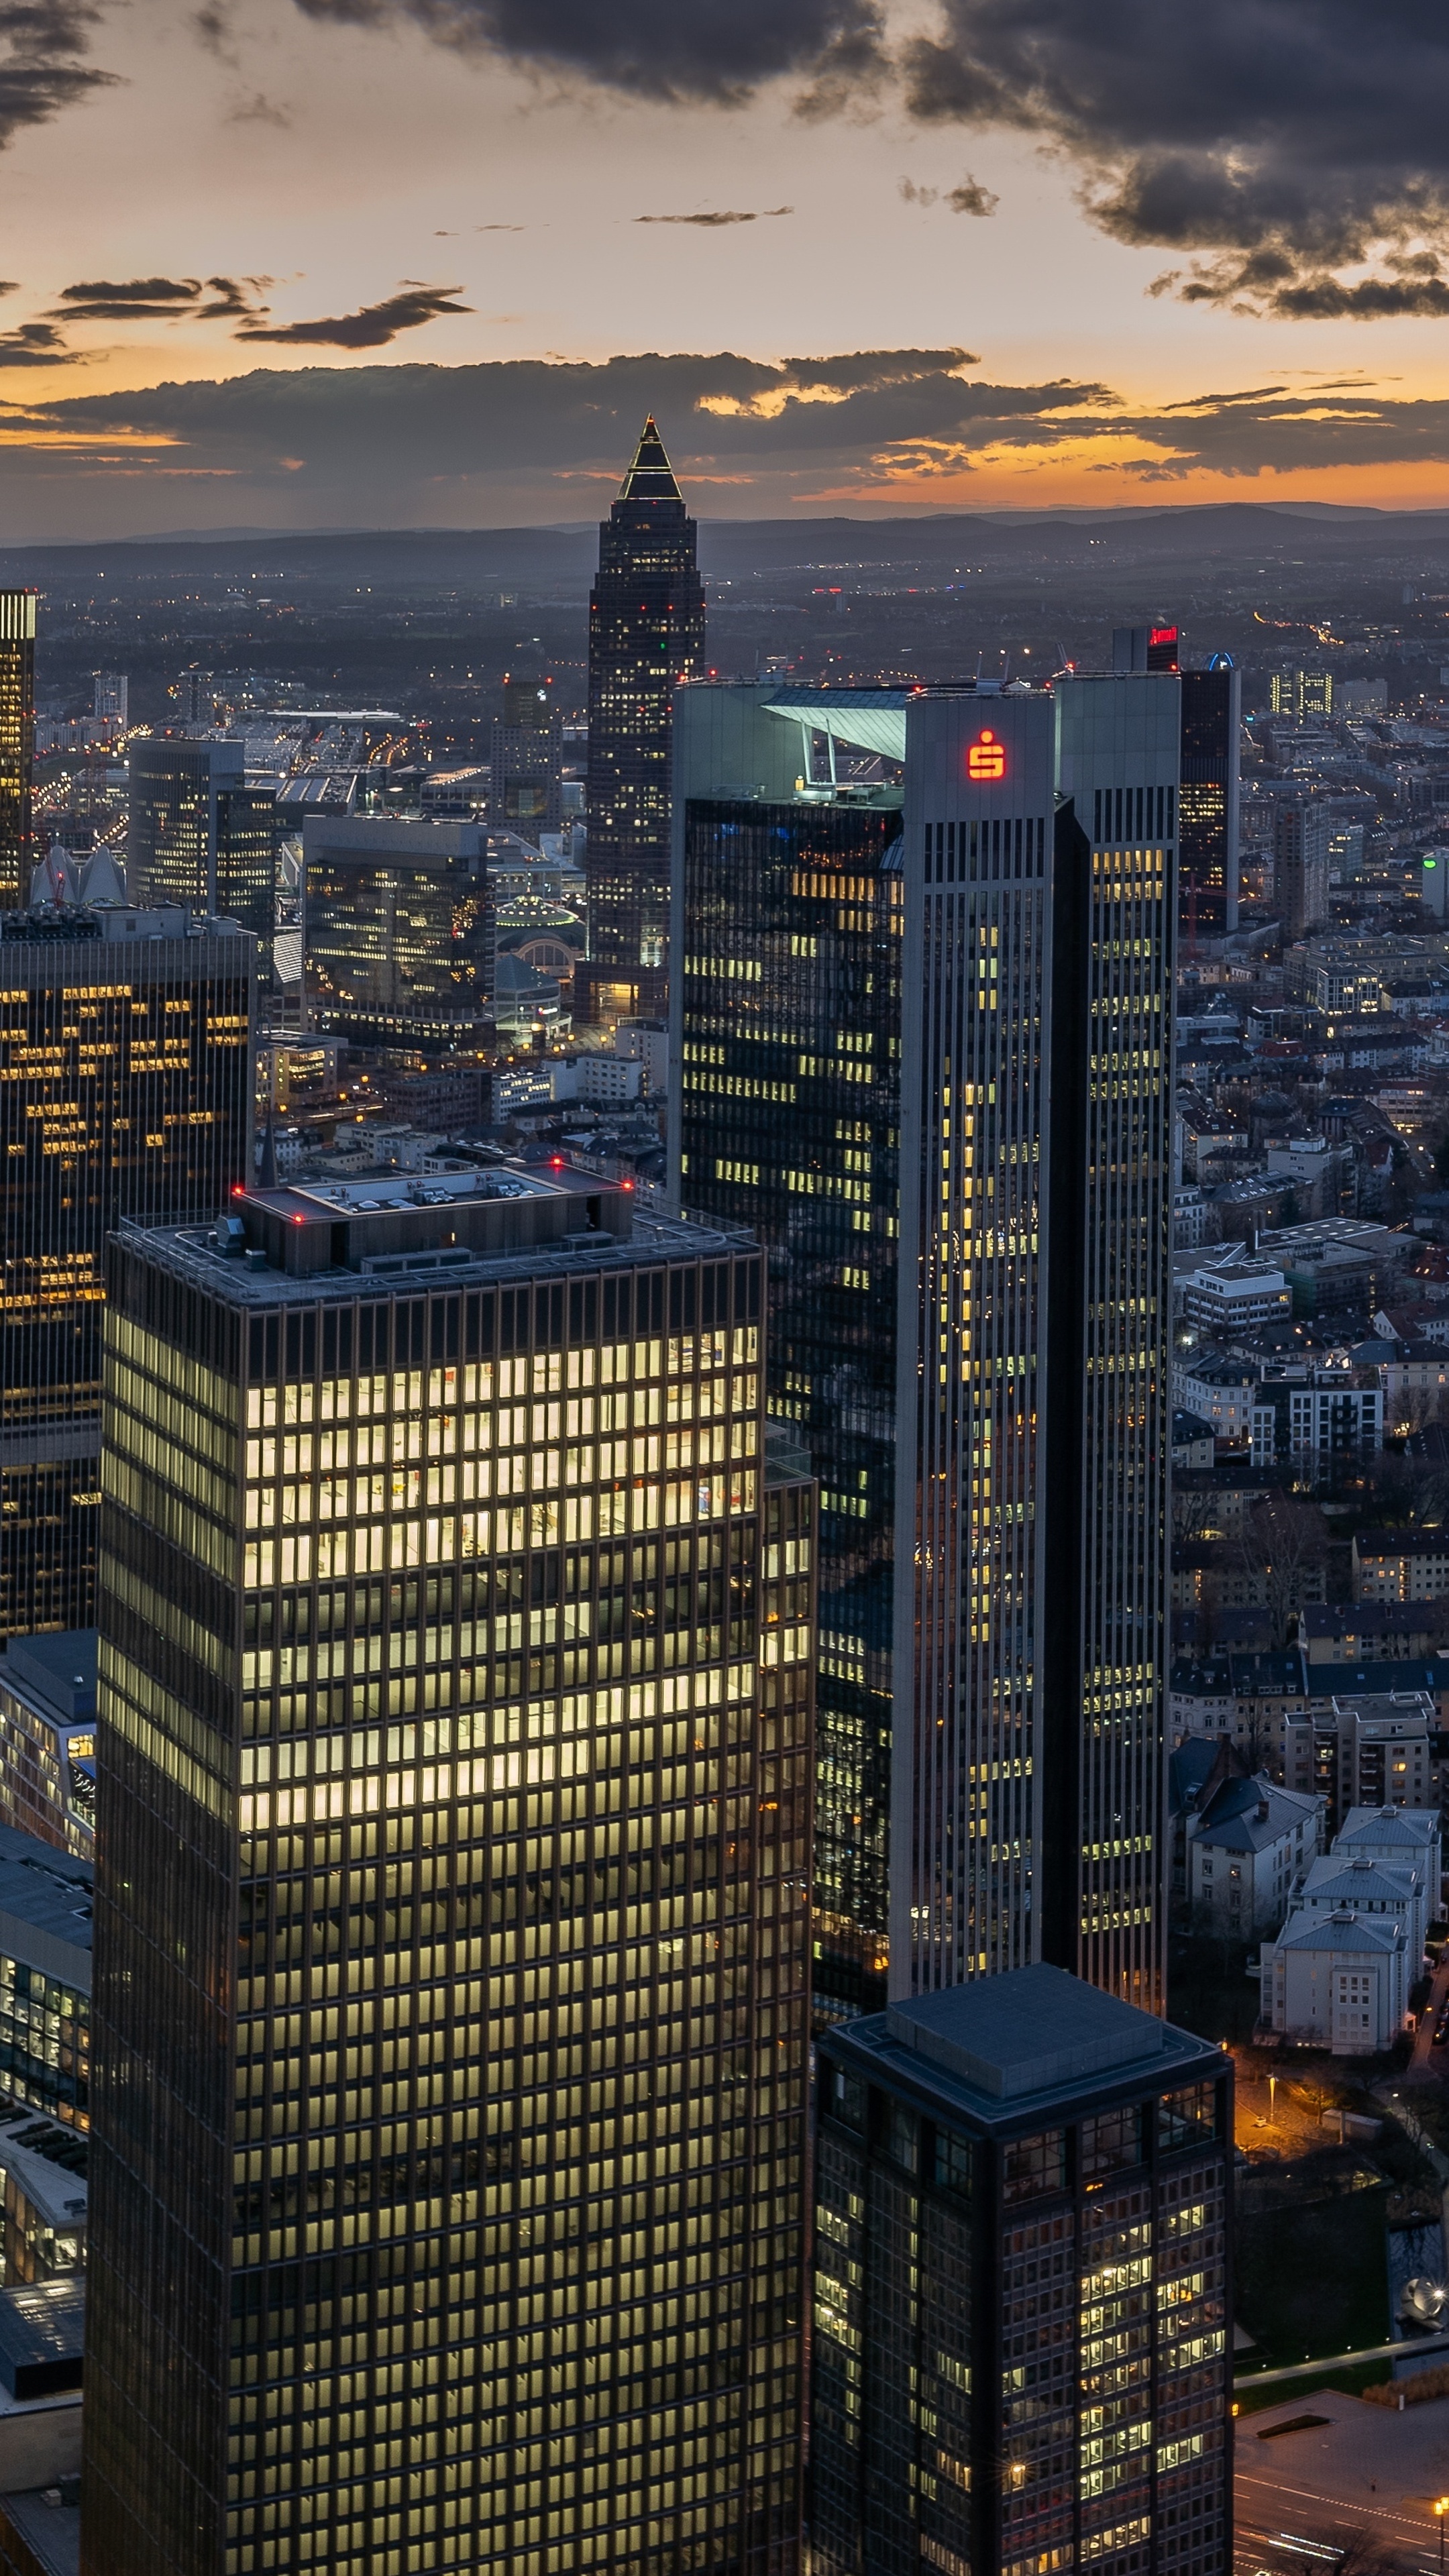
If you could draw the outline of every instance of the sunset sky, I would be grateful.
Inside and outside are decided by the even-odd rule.
[[[702,515],[790,515],[1256,497],[1449,507],[1449,30],[1440,10],[1379,0],[1372,17],[1340,0],[947,0],[877,12],[859,0],[312,0],[0,4],[0,266],[0,538],[121,535],[186,527],[482,525],[595,517],[651,406]]]

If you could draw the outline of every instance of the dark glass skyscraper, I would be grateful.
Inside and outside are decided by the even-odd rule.
[[[222,1229],[124,1231],[113,1248],[107,1351],[84,2532],[87,2576],[685,2576],[797,2576],[799,2560],[814,1487],[764,1454],[761,1258],[750,1238],[635,1216],[626,1190],[511,1167],[464,1181],[304,1187],[239,1197]]]
[[[551,678],[511,674],[504,678],[502,715],[494,721],[491,734],[489,815],[509,827],[534,844],[541,832],[557,833],[562,821],[562,724]]]
[[[0,911],[28,904],[33,851],[32,802],[35,708],[35,648],[37,593],[32,590],[0,590]]]
[[[88,1628],[94,1621],[104,1239],[122,1218],[165,1223],[214,1217],[233,1186],[249,1179],[253,1117],[249,1044],[256,970],[256,943],[247,935],[194,929],[183,912],[14,913],[0,923],[0,1507],[0,1637],[37,1630]]]
[[[1238,927],[1241,704],[1241,675],[1226,656],[1216,656],[1206,669],[1181,674],[1182,712],[1179,868],[1179,935],[1188,963],[1199,936],[1220,936]]]
[[[897,1143],[899,1100],[900,788],[795,793],[804,752],[796,724],[763,718],[764,739],[743,753],[730,720],[792,696],[768,688],[690,691],[675,734],[682,837],[681,907],[675,930],[678,1163],[683,1203],[726,1223],[753,1225],[770,1250],[769,1397],[772,1414],[798,1425],[820,1481],[821,1553],[814,1885],[816,2018],[884,1999],[890,1746],[891,1561],[894,1523]],[[831,717],[847,739],[885,709],[903,726],[904,694],[832,692]],[[769,790],[756,798],[718,792],[722,781],[747,774]]]
[[[770,1250],[774,1311],[769,1401],[799,1424],[822,1479],[822,1647],[817,1775],[816,1979],[822,2002],[866,2003],[887,1947],[880,1905],[890,1803],[890,1988],[901,1993],[1047,1958],[1152,2009],[1160,2004],[1166,1501],[1165,1373],[1170,1239],[1169,1060],[1179,703],[1175,674],[1061,681],[1054,694],[690,689],[676,724],[676,1151],[682,1203],[758,1222]],[[806,737],[822,733],[873,754],[904,786],[815,782]],[[895,1300],[895,1390],[885,1374]]]
[[[304,974],[315,1024],[370,1046],[450,1049],[475,1045],[493,1017],[495,993],[495,911],[487,864],[486,836],[476,822],[386,815],[308,817],[304,823]]]
[[[580,1015],[599,1021],[663,1016],[667,998],[670,870],[671,746],[674,702],[679,683],[700,674],[705,654],[705,597],[696,564],[696,532],[651,416],[608,521],[601,526],[599,571],[590,599],[586,870],[590,913],[590,960],[576,972],[576,997],[588,996]]]
[[[180,905],[189,911],[235,919],[269,944],[275,928],[276,805],[271,790],[246,787],[242,741],[158,736],[134,741],[129,756],[128,872],[131,893],[138,903]]]

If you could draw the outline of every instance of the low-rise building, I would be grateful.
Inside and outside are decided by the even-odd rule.
[[[1260,1954],[1261,2020],[1268,2030],[1293,2043],[1329,2049],[1335,2056],[1374,2055],[1386,2050],[1406,2023],[1410,1977],[1407,1936],[1398,1922],[1375,1915],[1361,1917],[1346,1909],[1324,1915],[1295,1912],[1275,1941],[1263,1943]]]
[[[1168,1709],[1170,1731],[1176,1743],[1188,1738],[1228,1739],[1252,1772],[1263,1766],[1278,1771],[1282,1766],[1285,1725],[1307,1717],[1309,1705],[1308,1675],[1301,1649],[1266,1653],[1230,1652],[1201,1658],[1181,1657],[1170,1667]]]
[[[1434,1701],[1425,1693],[1396,1694],[1371,1688],[1346,1699],[1315,1691],[1306,1714],[1289,1718],[1283,1729],[1283,1776],[1288,1787],[1322,1796],[1332,1833],[1356,1810],[1389,1808],[1425,1810],[1437,1802],[1439,1787],[1437,1743],[1440,1722]]]
[[[1195,1414],[1211,1424],[1217,1441],[1247,1443],[1252,1437],[1254,1407],[1258,1396],[1259,1371],[1248,1362],[1202,1355],[1174,1362],[1172,1373],[1172,1400],[1175,1407]]]
[[[89,1857],[94,1843],[95,1761],[96,1631],[80,1630],[13,1636],[0,1657],[0,1822],[69,1852]]]
[[[1275,1930],[1283,1921],[1294,1885],[1319,1852],[1323,1809],[1319,1797],[1286,1791],[1263,1774],[1225,1778],[1200,1800],[1197,1811],[1188,1817],[1186,1834],[1187,1894],[1195,1924],[1231,1939],[1249,1940]]]
[[[1341,1371],[1315,1372],[1303,1379],[1265,1375],[1256,1392],[1251,1427],[1253,1463],[1270,1467],[1279,1459],[1291,1459],[1300,1470],[1326,1470],[1332,1460],[1376,1454],[1382,1447],[1385,1393],[1376,1373],[1364,1370],[1351,1380]]]
[[[1449,1527],[1426,1529],[1362,1530],[1355,1534],[1352,1547],[1353,1590],[1356,1599],[1406,1602],[1439,1599],[1449,1594]]]
[[[1229,1335],[1291,1318],[1292,1300],[1281,1271],[1267,1264],[1245,1263],[1234,1268],[1202,1266],[1179,1283],[1181,1311],[1185,1322],[1210,1335]]]
[[[1298,1640],[1311,1666],[1357,1666],[1369,1663],[1419,1663],[1437,1654],[1449,1641],[1449,1600],[1441,1616],[1414,1603],[1365,1599],[1353,1604],[1315,1604],[1303,1606],[1298,1615]],[[1402,1688],[1404,1684],[1384,1682],[1383,1687]]]
[[[1360,1916],[1380,1916],[1399,1923],[1407,1936],[1411,1978],[1419,1973],[1428,1927],[1427,1893],[1422,1871],[1410,1864],[1391,1866],[1360,1853],[1347,1855],[1337,1847],[1313,1860],[1293,1892],[1293,1907],[1315,1915],[1348,1910]]]
[[[1391,1867],[1407,1865],[1422,1870],[1431,1920],[1442,1916],[1442,1818],[1438,1808],[1414,1810],[1387,1805],[1379,1808],[1363,1806],[1352,1809],[1337,1832],[1334,1849],[1384,1862]]]

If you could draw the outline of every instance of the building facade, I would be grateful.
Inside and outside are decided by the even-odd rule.
[[[763,1457],[761,1257],[749,1238],[636,1217],[626,1190],[511,1167],[411,1194],[401,1182],[255,1193],[213,1234],[127,1231],[114,1250],[109,1329],[85,2516],[88,2576],[396,2576],[703,2567],[740,2576],[795,2576],[799,2560],[814,1488]]]
[[[35,729],[35,652],[37,593],[31,589],[0,590],[0,911],[22,906],[27,900],[33,861],[32,787]]]
[[[1229,2284],[1232,2068],[1225,2052],[1040,1964],[917,1998],[825,2034],[818,2055],[811,2534],[815,2576],[913,2576],[920,2567],[1017,2575],[1100,2566],[1108,2576],[1226,2576],[1231,2564]]]
[[[600,536],[599,570],[590,598],[586,809],[590,960],[575,976],[581,1016],[606,1021],[661,1014],[667,1004],[670,899],[671,749],[675,699],[681,683],[702,674],[705,654],[705,597],[696,564],[696,534],[652,417]]]
[[[754,1226],[768,1250],[770,1308],[768,1399],[772,1415],[798,1427],[820,1483],[821,1619],[815,1825],[815,2012],[883,2003],[887,1926],[899,1098],[900,790],[795,795],[802,754],[798,724],[769,710],[795,703],[791,692],[697,688],[682,699],[675,738],[681,833],[674,1000],[678,1070],[670,1095],[682,1202],[722,1223]],[[904,695],[842,692],[828,719],[863,732],[885,711],[903,727]],[[748,798],[724,791],[743,766],[771,791]]]
[[[1329,919],[1328,872],[1328,838],[1331,815],[1326,798],[1298,797],[1279,800],[1274,812],[1274,854],[1276,899],[1285,940],[1297,940]]]
[[[551,678],[508,675],[504,677],[502,715],[493,722],[491,735],[489,813],[494,821],[503,823],[534,843],[541,832],[558,833],[562,822],[562,723]]]
[[[93,1629],[10,1636],[0,1660],[0,1822],[56,1849],[89,1860],[94,1850],[96,1637]]]
[[[275,929],[276,805],[272,791],[245,784],[245,744],[239,739],[191,739],[159,735],[136,740],[129,750],[128,882],[134,901],[143,906],[180,906],[190,912],[235,920],[269,943]]]
[[[0,1323],[0,1638],[46,1629],[77,1630],[94,1624],[104,1238],[121,1219],[163,1222],[214,1217],[232,1187],[250,1175],[252,1112],[250,1052],[257,946],[244,932],[193,923],[180,911],[111,910],[12,914],[0,922],[0,1243],[4,1292]]]
[[[1148,2009],[1161,2008],[1165,1959],[1162,1757],[1165,1719],[1172,1181],[1169,1016],[1173,985],[1179,689],[1174,674],[1059,682],[1053,694],[928,696],[910,706],[905,777],[895,1688],[913,1715],[893,1733],[890,1990],[903,1995],[1047,1958]]]
[[[451,1049],[473,1047],[494,1017],[495,927],[484,836],[477,823],[385,815],[333,817],[308,815],[304,822],[304,971],[310,1016],[316,1025],[365,1045]]]
[[[1179,820],[1179,939],[1190,962],[1200,937],[1229,935],[1238,928],[1241,741],[1241,674],[1226,655],[1216,655],[1205,670],[1184,671],[1181,676],[1182,706],[1181,773]]]
[[[1158,2000],[1164,1922],[1159,1894],[1172,1184],[1165,1029],[1172,979],[1178,698],[1173,674],[1063,683],[1053,695],[695,687],[680,702],[676,734],[673,1164],[683,1204],[759,1223],[770,1252],[775,1338],[769,1401],[801,1427],[823,1484],[822,1718],[817,1797],[817,1996],[859,2009],[885,1967],[908,1988],[1053,1957],[1140,2000]],[[875,778],[843,777],[840,748],[868,756]],[[891,1730],[889,1696],[903,1693],[917,1720]],[[829,745],[829,779],[816,780],[815,740]],[[886,1860],[895,1914],[880,1922]],[[896,1306],[894,1397],[885,1379]]]

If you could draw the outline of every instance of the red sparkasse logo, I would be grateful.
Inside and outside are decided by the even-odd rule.
[[[967,765],[968,777],[975,782],[990,782],[1003,780],[1006,774],[1006,749],[990,728],[984,728],[968,749]]]

